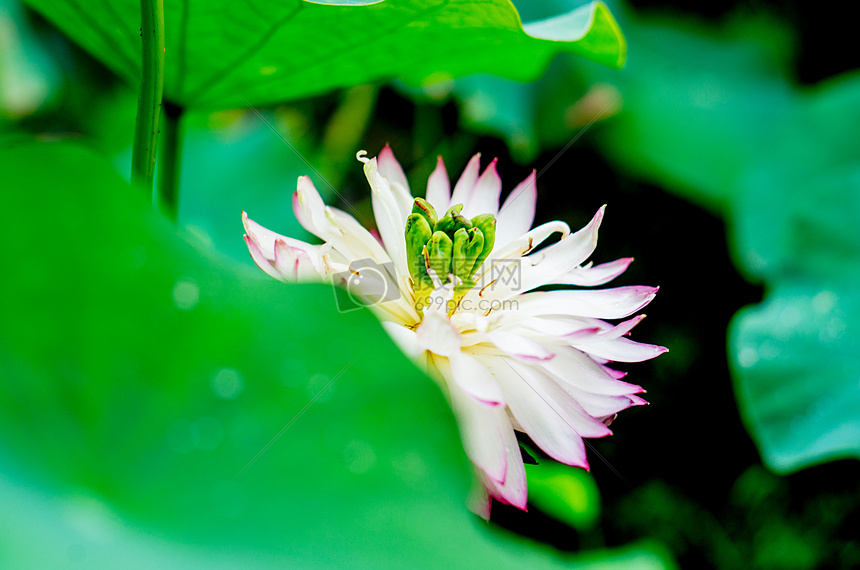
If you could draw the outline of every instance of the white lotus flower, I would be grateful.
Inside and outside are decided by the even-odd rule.
[[[646,403],[639,395],[643,388],[620,380],[626,374],[610,368],[607,363],[644,361],[665,352],[666,348],[633,342],[625,337],[644,315],[612,325],[601,319],[624,319],[639,311],[655,297],[656,287],[632,286],[598,290],[570,289],[536,292],[531,290],[546,285],[595,286],[605,284],[623,272],[631,262],[629,258],[595,266],[585,262],[594,251],[604,208],[600,209],[586,227],[573,234],[565,222],[555,221],[531,229],[537,197],[534,172],[511,191],[503,206],[499,206],[502,185],[494,161],[480,174],[480,154],[471,159],[452,191],[442,158],[427,182],[426,202],[413,197],[402,169],[388,146],[371,161],[359,155],[372,190],[372,201],[379,239],[345,212],[326,205],[308,177],[299,178],[293,206],[301,224],[325,243],[316,246],[274,233],[243,215],[246,243],[256,264],[271,276],[286,282],[335,281],[369,306],[401,349],[439,382],[455,413],[466,453],[473,462],[482,490],[472,508],[488,518],[491,497],[525,510],[528,498],[525,471],[514,429],[524,432],[548,455],[565,464],[589,468],[583,439],[610,436],[609,424],[622,409]],[[560,240],[535,252],[537,247],[556,233]]]

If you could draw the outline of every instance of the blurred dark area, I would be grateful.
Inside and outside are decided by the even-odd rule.
[[[860,67],[860,50],[850,48],[845,40],[855,34],[856,22],[846,14],[842,17],[834,17],[833,9],[816,3],[799,0],[734,0],[689,3],[678,0],[632,0],[628,3],[637,11],[660,11],[692,15],[706,21],[717,22],[724,18],[738,14],[754,14],[765,13],[773,15],[777,20],[787,25],[795,33],[796,49],[796,77],[802,84],[813,84],[840,73]]]

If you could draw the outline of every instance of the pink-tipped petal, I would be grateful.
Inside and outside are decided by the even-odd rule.
[[[390,182],[399,184],[408,190],[408,182],[405,174],[401,166],[395,157],[393,152],[387,143],[378,156],[378,168],[381,175],[387,178]]]
[[[587,466],[586,452],[582,437],[602,437],[612,434],[606,426],[590,415],[566,392],[552,379],[536,368],[506,359],[503,364],[491,364],[507,398],[509,406],[520,424],[533,440],[548,454],[559,461],[571,465]]]
[[[438,157],[436,167],[429,177],[427,186],[426,199],[434,208],[439,216],[442,217],[450,206],[451,194],[450,182],[442,156]]]
[[[669,350],[665,347],[654,345],[635,342],[626,338],[617,338],[602,342],[591,342],[579,347],[591,355],[611,361],[620,362],[639,362],[655,358]]]
[[[565,275],[555,281],[559,283],[580,286],[597,286],[607,283],[622,274],[629,266],[634,258],[623,258],[621,259],[592,267],[585,268],[579,267],[575,268]]]
[[[468,203],[464,206],[463,213],[467,218],[471,218],[480,214],[488,213],[496,215],[499,209],[499,201],[502,185],[502,181],[498,174],[496,165],[498,159],[494,159],[487,167],[478,179],[468,199]]]
[[[472,157],[454,187],[451,198],[450,205],[466,204],[478,179],[480,168],[480,152]],[[444,214],[439,212],[440,217]]]
[[[569,347],[556,347],[556,357],[539,363],[545,370],[564,385],[568,385],[591,393],[612,396],[623,396],[642,392],[644,390],[639,386],[614,379],[598,364],[579,350]]]
[[[301,249],[290,246],[284,239],[277,239],[275,242],[274,253],[274,267],[286,280],[296,282],[320,280],[320,276],[313,263],[307,253]]]
[[[511,192],[499,211],[496,230],[496,244],[501,246],[526,233],[531,227],[534,220],[537,199],[536,180],[536,171],[533,172]]]
[[[279,280],[284,281],[285,279],[273,266],[271,262],[266,258],[257,243],[246,234],[244,237],[245,242],[249,250],[250,255],[257,266],[267,274],[272,277]]]
[[[519,446],[513,430],[509,428],[504,435],[504,443],[506,458],[506,470],[504,481],[498,481],[485,475],[484,473],[479,471],[479,480],[484,484],[488,491],[495,499],[504,504],[508,504],[523,510],[527,510],[527,484],[525,470]]]
[[[627,397],[630,401],[632,406],[636,406],[649,405],[649,402],[640,397],[636,395],[628,395]]]
[[[627,376],[628,372],[613,369],[607,366],[602,366],[603,370],[613,379],[619,380]]]

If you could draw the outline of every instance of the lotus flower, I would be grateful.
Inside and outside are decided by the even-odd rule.
[[[479,154],[473,157],[452,189],[442,158],[428,180],[425,198],[414,198],[401,167],[387,145],[377,158],[369,159],[358,153],[372,191],[372,204],[378,233],[367,230],[348,213],[326,205],[308,177],[299,177],[293,207],[301,225],[325,243],[313,245],[272,232],[243,215],[245,240],[255,263],[266,273],[285,282],[324,281],[342,285],[351,300],[369,306],[401,349],[441,385],[456,416],[463,444],[481,484],[470,506],[487,519],[492,498],[525,510],[527,506],[527,476],[514,430],[525,432],[547,455],[563,463],[589,469],[584,439],[610,436],[609,425],[620,410],[646,403],[638,394],[645,390],[622,379],[626,374],[609,367],[610,362],[636,362],[659,356],[666,348],[633,342],[626,337],[644,314],[613,325],[602,319],[624,319],[638,312],[654,298],[657,288],[634,286],[600,289],[581,289],[605,284],[625,271],[632,259],[627,258],[595,266],[586,262],[594,250],[605,207],[599,209],[589,224],[574,234],[562,220],[532,228],[537,197],[535,172],[514,188],[500,208],[502,183],[493,160],[481,173]],[[546,291],[532,291],[546,285],[578,286]],[[555,234],[558,239],[544,248],[538,247]]]

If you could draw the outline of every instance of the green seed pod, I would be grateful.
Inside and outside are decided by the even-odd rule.
[[[433,233],[431,238],[427,245],[429,257],[429,263],[430,267],[436,274],[442,282],[446,281],[448,275],[451,271],[452,256],[453,250],[453,243],[450,237],[442,231],[437,231]]]
[[[412,213],[420,214],[425,218],[428,223],[430,228],[434,228],[437,222],[437,214],[434,208],[424,199],[419,197],[415,199],[413,206]]]
[[[409,272],[415,286],[429,279],[429,276],[426,270],[423,252],[425,245],[432,237],[432,233],[429,225],[426,219],[420,214],[415,213],[408,215],[405,230],[406,252]]]
[[[450,207],[446,213],[435,225],[434,230],[443,232],[453,239],[457,230],[462,229],[467,229],[472,226],[470,221],[461,214],[463,207],[462,203]]]
[[[496,220],[492,214],[482,214],[472,218],[471,222],[473,226],[481,230],[483,237],[483,248],[476,261],[472,269],[473,275],[481,266],[492,251],[495,242]]]
[[[461,279],[465,284],[471,282],[471,277],[473,273],[475,262],[483,250],[484,242],[484,238],[480,229],[476,228],[460,228],[455,233],[452,256],[453,274]]]

